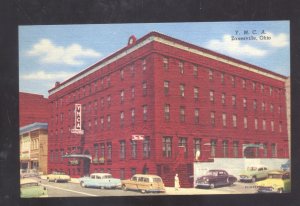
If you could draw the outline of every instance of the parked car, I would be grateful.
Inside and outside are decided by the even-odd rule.
[[[209,170],[206,174],[206,175],[199,177],[196,179],[195,186],[197,188],[203,187],[207,187],[212,189],[219,186],[227,186],[231,185],[238,180],[237,179],[237,178],[232,175],[229,175],[227,171],[223,170]]]
[[[256,185],[258,188],[258,190],[256,190],[260,193],[277,193],[290,192],[291,190],[291,183],[290,176],[289,172],[283,171],[271,171],[273,172],[269,172],[268,177],[266,180],[260,181],[256,183]]]
[[[140,191],[141,193],[150,192],[165,192],[165,187],[161,177],[157,176],[158,175],[141,174],[137,174],[133,176],[131,177],[133,178],[126,180],[122,180],[122,189],[126,191],[127,190],[131,190]]]
[[[287,160],[287,162],[281,165],[281,170],[286,171],[290,171],[290,160]]]
[[[41,186],[36,180],[30,178],[26,178],[24,179],[20,179],[20,194],[21,198],[27,198],[44,197],[48,197],[48,193],[46,187]]]
[[[269,169],[265,166],[248,166],[246,170],[241,172],[240,177],[240,181],[245,182],[249,181],[254,182],[256,182],[258,180],[266,179],[268,176]]]
[[[87,177],[83,177],[79,179],[79,180],[81,187],[92,187],[104,189],[106,188],[109,189],[120,188],[121,186],[121,180],[116,178],[113,178],[111,174],[107,173],[92,173],[91,175]]]
[[[47,175],[47,181],[50,182],[50,181],[57,182],[67,182],[71,180],[70,176],[65,174],[64,172],[54,172],[51,174]]]

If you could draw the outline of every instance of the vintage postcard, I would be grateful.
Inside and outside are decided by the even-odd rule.
[[[54,25],[19,26],[19,76],[20,130],[19,134],[20,148],[20,198],[45,197],[92,197],[117,196],[198,195],[276,193],[289,193],[291,189],[290,168],[290,124],[290,21],[238,21],[233,22],[153,23],[130,24]]]

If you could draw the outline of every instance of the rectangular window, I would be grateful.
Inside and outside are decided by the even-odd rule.
[[[197,153],[201,155],[201,139],[199,138],[195,138],[194,141],[194,151],[193,151],[195,159],[198,160],[195,158],[200,158],[198,157],[197,157]]]
[[[232,87],[234,87],[234,89],[236,84],[235,77],[233,76],[231,77],[232,83]]]
[[[104,108],[104,98],[102,97],[100,101],[101,103],[101,108]]]
[[[163,61],[163,67],[166,72],[168,69],[168,65],[169,63],[168,58],[165,58],[164,56]]]
[[[236,96],[234,94],[232,97],[232,106],[236,106]]]
[[[134,99],[135,97],[135,88],[133,87],[131,87],[131,98]]]
[[[109,142],[107,144],[107,160],[110,161],[112,160],[112,144],[113,143]]]
[[[224,93],[222,93],[222,96],[221,99],[222,97],[221,101],[222,105],[225,105],[226,103],[226,94]]]
[[[237,115],[232,115],[233,125],[234,128],[238,127],[237,126]]]
[[[274,111],[274,107],[273,104],[270,104],[270,110],[273,114]]]
[[[247,98],[245,96],[243,99],[243,106],[245,110],[247,107]]]
[[[198,87],[194,87],[194,99],[198,100],[199,96],[199,88]]]
[[[120,100],[122,104],[124,101],[124,90],[121,90],[120,93]]]
[[[111,117],[110,115],[107,115],[107,128],[110,129]]]
[[[121,141],[120,142],[120,159],[123,160],[125,159],[126,155],[126,148],[125,141],[123,140]]]
[[[238,141],[234,141],[233,144],[233,155],[236,159],[237,158],[239,154],[238,153],[238,145],[239,147]]]
[[[193,76],[196,78],[198,78],[198,67],[195,65],[193,65]]]
[[[109,94],[107,97],[107,105],[110,106],[111,104],[111,96]]]
[[[271,146],[272,156],[273,158],[277,157],[277,146],[274,142]]]
[[[263,156],[266,157],[268,156],[267,143],[264,143],[263,146]]]
[[[180,107],[180,122],[185,122],[185,107],[181,106]]]
[[[110,87],[111,80],[110,82],[110,76],[107,76],[107,86]]]
[[[124,70],[122,68],[120,71],[120,79],[123,80],[124,80]]]
[[[253,109],[256,110],[257,108],[257,100],[255,98],[253,101]]]
[[[179,145],[177,146],[185,148],[184,149],[184,157],[187,158],[188,156],[188,152],[187,147],[188,149],[187,144],[187,138],[183,137],[180,137],[179,140]]]
[[[262,126],[263,130],[266,130],[266,120],[263,120],[262,122]]]
[[[226,113],[223,113],[222,115],[222,119],[223,127],[226,127],[227,125],[226,117]]]
[[[124,113],[122,110],[120,113],[120,126],[123,127],[124,125]]]
[[[197,107],[194,111],[194,120],[195,124],[199,124],[199,110]]]
[[[211,140],[211,157],[216,157],[216,145],[217,141],[215,140]]]
[[[125,170],[126,169],[122,168],[120,170],[120,179],[123,180],[125,179]]]
[[[278,107],[278,113],[281,114],[281,108],[283,107],[279,106]]]
[[[264,93],[264,86],[265,85],[261,84],[261,92]]]
[[[211,112],[211,124],[214,128],[215,124],[215,112]]]
[[[229,141],[225,140],[223,142],[223,156],[224,158],[228,157],[228,142]]]
[[[279,132],[282,133],[282,122],[280,120],[279,125]]]
[[[145,71],[146,71],[147,68],[146,63],[146,59],[143,59],[142,62],[142,70]]]
[[[242,79],[242,88],[245,89],[246,87],[246,80],[244,79]]]
[[[269,93],[270,91],[270,96],[272,96],[273,92],[273,87],[270,86]]]
[[[100,120],[101,125],[101,129],[104,129],[104,117],[101,117]]]
[[[255,130],[258,130],[258,119],[256,117],[254,122],[255,126]]]
[[[253,82],[252,85],[253,92],[254,91],[256,90],[256,82]]]
[[[150,158],[150,139],[149,137],[145,137],[143,143],[143,158]]]
[[[212,81],[213,79],[213,70],[211,69],[209,69],[209,80]]]
[[[223,84],[224,86],[225,82],[225,77],[224,73],[221,73],[221,84]]]
[[[172,137],[163,137],[163,149],[162,147],[163,153],[163,157],[169,158],[172,157]]]
[[[146,121],[147,121],[147,105],[143,105],[143,120]]]
[[[135,110],[133,107],[131,110],[131,121],[133,125],[135,122]]]
[[[265,109],[265,104],[266,103],[262,102],[262,110],[264,113]]]
[[[105,145],[106,144],[102,143],[100,145],[100,158],[103,159],[105,158]]]
[[[131,157],[132,159],[136,159],[137,157],[137,142],[132,140],[131,143]]]
[[[179,62],[179,70],[180,74],[184,74],[184,66],[183,62]]]
[[[169,93],[169,81],[164,81],[164,94],[167,96]]]
[[[142,84],[143,96],[146,96],[147,94],[147,82],[144,81]]]
[[[169,104],[165,104],[164,108],[164,112],[165,120],[170,120],[170,105]]]
[[[94,144],[94,158],[97,159],[98,159],[99,155],[99,145],[98,144]]]
[[[185,84],[184,86],[184,84],[180,84],[180,96],[183,97],[184,97]]]
[[[271,131],[274,132],[274,121],[271,121]]]
[[[214,100],[214,91],[211,90],[210,93],[210,100],[213,104]]]
[[[248,128],[247,117],[244,117],[244,129],[247,129]]]
[[[96,99],[94,102],[94,110],[97,110],[98,105],[98,101]]]

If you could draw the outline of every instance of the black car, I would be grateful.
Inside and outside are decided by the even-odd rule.
[[[231,185],[238,180],[237,179],[237,178],[232,175],[230,175],[224,170],[209,170],[206,175],[197,178],[195,186],[197,188],[203,187],[212,188],[210,189],[220,186],[227,186]]]

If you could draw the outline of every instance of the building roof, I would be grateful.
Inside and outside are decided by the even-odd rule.
[[[24,134],[25,133],[26,133],[40,129],[48,129],[48,123],[45,123],[38,122],[24,126],[20,128],[20,135]]]
[[[49,90],[49,95],[53,94],[73,83],[81,79],[115,61],[134,51],[147,44],[156,41],[180,49],[184,50],[209,58],[239,67],[246,70],[250,71],[273,78],[284,82],[287,77],[257,66],[242,61],[219,53],[203,48],[163,34],[159,33],[155,31],[153,31],[138,39],[132,44],[129,44],[125,47],[121,49],[91,66],[80,72],[74,76],[61,83],[56,84],[55,87]]]

